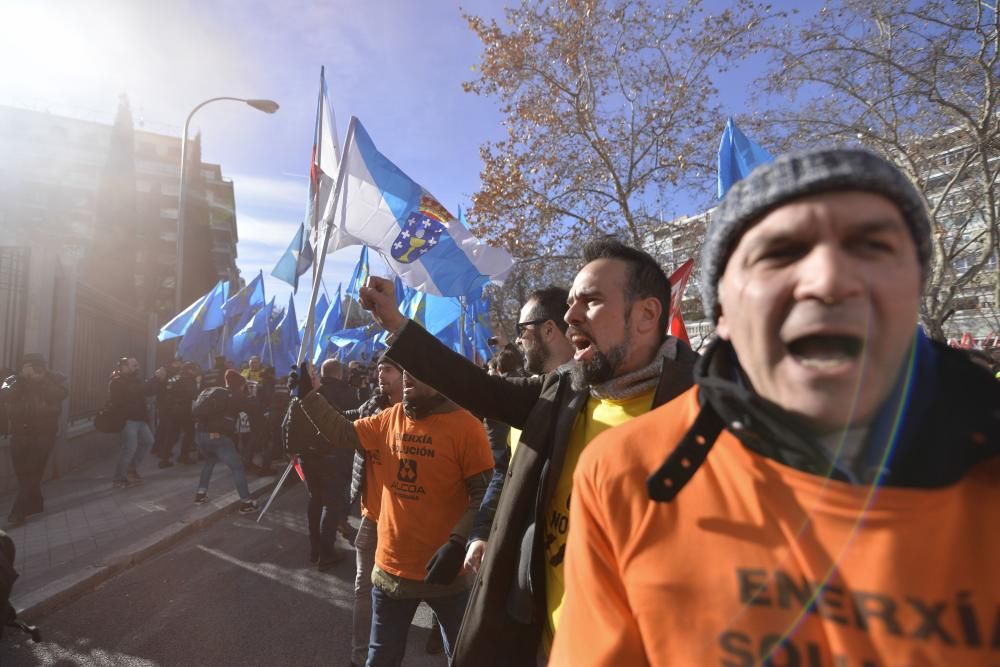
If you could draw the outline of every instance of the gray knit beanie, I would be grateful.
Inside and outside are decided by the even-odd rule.
[[[898,206],[914,239],[923,279],[928,276],[931,253],[931,227],[925,199],[907,177],[895,166],[881,157],[867,151],[854,149],[827,149],[782,155],[773,162],[756,168],[748,177],[734,184],[715,211],[711,212],[709,224],[701,254],[701,293],[706,315],[716,322],[719,314],[718,284],[731,254],[743,234],[770,211],[788,202],[806,196],[830,191],[859,190],[885,196]]]

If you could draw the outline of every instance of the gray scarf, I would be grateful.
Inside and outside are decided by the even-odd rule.
[[[592,385],[590,389],[591,396],[598,399],[625,400],[649,392],[657,386],[662,370],[663,359],[675,360],[677,356],[677,339],[672,336],[668,336],[660,347],[649,364],[641,368],[610,380],[599,385]]]

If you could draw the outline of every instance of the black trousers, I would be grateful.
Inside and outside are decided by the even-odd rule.
[[[307,515],[310,543],[313,549],[319,552],[321,561],[334,558],[337,529],[347,513],[347,499],[350,481],[349,473],[345,475],[344,467],[338,457],[315,455],[305,455],[300,458],[309,497]]]
[[[13,467],[18,484],[18,490],[10,515],[23,517],[44,511],[44,500],[41,490],[41,482],[50,456],[55,444],[57,428],[33,430],[13,436],[10,449]]]
[[[194,421],[189,415],[171,413],[165,411],[160,416],[155,438],[154,453],[161,459],[166,460],[172,458],[174,446],[179,438],[182,438],[180,453],[182,457],[190,456],[194,450]]]

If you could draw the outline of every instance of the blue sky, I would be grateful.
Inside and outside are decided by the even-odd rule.
[[[201,100],[220,95],[271,98],[282,106],[272,117],[236,103],[221,102],[208,105],[194,117],[191,130],[203,132],[203,160],[222,164],[224,176],[234,180],[240,241],[238,264],[247,279],[262,268],[267,276],[304,216],[319,70],[324,65],[341,136],[351,115],[359,116],[380,149],[454,211],[478,188],[480,143],[498,136],[500,117],[492,102],[463,92],[460,84],[471,77],[480,52],[478,39],[467,27],[457,1],[403,2],[212,0],[207,2],[134,0],[15,0],[0,4],[0,62],[23,64],[0,78],[0,103],[103,121],[112,119],[120,92],[128,93],[136,120],[149,130],[179,135],[186,114]],[[347,248],[329,257],[324,275],[330,291],[349,278],[359,249]],[[499,12],[500,4],[481,0],[463,0],[461,7],[475,13]],[[265,288],[283,304],[291,288],[270,278]],[[305,306],[302,288],[297,302]]]
[[[319,70],[324,65],[341,136],[351,115],[360,117],[379,149],[453,211],[478,189],[481,143],[502,136],[501,118],[493,101],[462,92],[461,83],[472,78],[482,47],[461,16],[462,11],[500,18],[503,4],[488,0],[381,1],[364,3],[346,0],[219,0],[158,2],[154,0],[7,0],[0,4],[0,62],[19,64],[0,76],[0,103],[50,110],[54,113],[107,121],[112,119],[120,92],[128,93],[136,120],[147,130],[179,135],[186,113],[203,99],[220,95],[272,98],[282,106],[272,117],[236,103],[218,102],[199,111],[191,127],[203,132],[203,160],[221,163],[225,177],[234,180],[240,240],[238,264],[247,280],[262,268],[267,276],[304,216]],[[329,257],[324,275],[329,289],[348,279],[359,250],[349,247]],[[285,304],[290,287],[268,278],[267,293]],[[734,113],[742,112],[743,89],[724,94]],[[305,317],[305,290],[300,290],[297,311]]]

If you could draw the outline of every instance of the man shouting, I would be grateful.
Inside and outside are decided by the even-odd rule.
[[[411,621],[421,599],[434,610],[441,624],[446,653],[451,657],[472,581],[470,576],[461,574],[467,538],[489,481],[493,465],[492,454],[481,422],[405,372],[403,376],[403,401],[373,416],[351,422],[332,407],[318,390],[307,394],[302,400],[294,400],[289,410],[287,438],[310,438],[318,434],[335,446],[360,449],[381,461],[383,471],[375,565],[373,573],[373,614],[367,666],[400,665]]]
[[[436,340],[421,327],[399,314],[391,281],[375,278],[360,293],[362,303],[395,338],[386,354],[423,381],[477,415],[505,423],[522,431],[488,538],[489,544],[459,637],[455,660],[459,665],[533,664],[544,636],[547,646],[558,626],[563,597],[563,568],[573,471],[580,455],[597,433],[638,416],[684,392],[690,385],[696,355],[683,342],[667,335],[671,285],[661,267],[648,254],[607,238],[586,244],[583,250],[584,266],[574,279],[564,320],[569,324],[566,333],[575,347],[573,365],[528,378],[493,377]],[[526,326],[546,326],[540,316],[519,324],[519,334]]]

